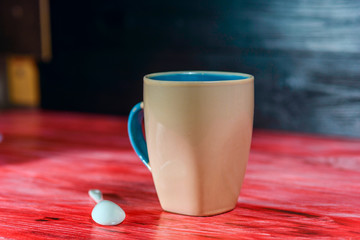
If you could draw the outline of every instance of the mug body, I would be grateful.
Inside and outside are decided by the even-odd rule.
[[[152,175],[161,206],[166,211],[188,215],[203,216],[213,215],[232,210],[236,205],[245,173],[249,154],[252,133],[254,102],[254,80],[253,76],[246,74],[223,72],[193,71],[189,72],[170,72],[150,74],[144,77],[144,117],[147,146]]]

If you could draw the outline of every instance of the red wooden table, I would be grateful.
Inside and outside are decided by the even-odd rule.
[[[80,114],[28,111],[9,111],[0,113],[0,132],[4,133],[0,147],[0,239],[179,239],[219,239],[326,238],[360,239],[360,140],[324,137],[271,131],[255,130],[249,162],[244,184],[236,209],[228,213],[211,217],[193,217],[177,215],[161,211],[150,173],[133,151],[128,140],[126,128],[126,118]],[[90,216],[94,204],[88,196],[87,191],[94,188],[102,190],[106,199],[116,202],[125,210],[127,216],[124,222],[118,226],[104,227],[93,222]]]

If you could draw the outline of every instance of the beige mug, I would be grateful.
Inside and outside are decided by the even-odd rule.
[[[138,103],[131,111],[128,122],[128,129],[130,141],[135,151],[151,172],[160,203],[164,210],[175,213],[197,216],[206,216],[218,214],[232,210],[236,205],[247,166],[252,134],[254,103],[254,77],[248,74],[229,72],[199,71],[183,71],[179,72],[166,72],[149,74],[144,77],[144,98],[142,103]],[[144,117],[146,142],[142,130],[142,121]]]

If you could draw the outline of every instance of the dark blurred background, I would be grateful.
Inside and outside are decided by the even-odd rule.
[[[214,70],[244,72],[255,76],[255,127],[360,137],[360,1],[350,0],[322,0],[318,1],[298,0],[264,0],[162,1],[124,1],[116,0],[67,1],[49,1],[51,55],[41,47],[34,47],[42,30],[37,28],[37,15],[44,12],[38,4],[47,4],[46,0],[0,0],[0,10],[3,16],[0,21],[0,50],[3,73],[8,56],[22,54],[34,58],[39,72],[40,100],[39,107],[43,109],[126,115],[134,104],[142,100],[142,78],[146,73],[175,70]],[[25,29],[29,30],[29,20],[25,19],[26,14],[33,17],[33,43],[28,49],[19,47],[29,42],[31,33],[24,33]],[[19,37],[23,43],[12,45]],[[6,89],[6,83],[1,86]]]

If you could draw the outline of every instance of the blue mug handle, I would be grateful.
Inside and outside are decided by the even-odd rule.
[[[151,172],[151,168],[149,164],[149,160],[146,141],[145,140],[142,129],[142,123],[144,116],[143,106],[143,102],[140,102],[135,105],[132,109],[129,116],[128,121],[128,133],[131,144],[133,148],[141,160]]]

